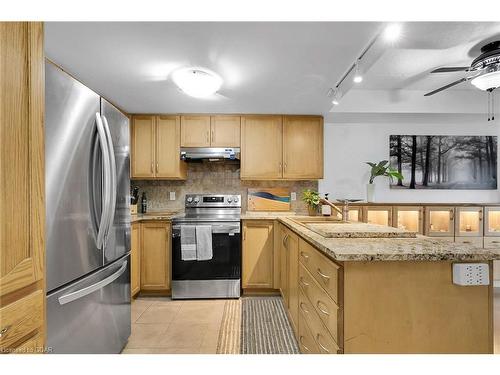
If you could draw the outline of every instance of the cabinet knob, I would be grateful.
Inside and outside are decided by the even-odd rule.
[[[5,335],[6,335],[10,327],[11,326],[7,326],[3,328],[0,331],[0,338],[1,338]]]

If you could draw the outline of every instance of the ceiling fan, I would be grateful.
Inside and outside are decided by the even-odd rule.
[[[470,80],[471,84],[481,90],[491,92],[500,86],[500,41],[495,41],[484,45],[481,49],[481,55],[474,59],[469,67],[444,67],[433,70],[431,73],[438,73],[457,72],[462,71],[471,73],[471,75],[460,79],[444,86],[427,93],[423,96],[430,96],[454,86]]]

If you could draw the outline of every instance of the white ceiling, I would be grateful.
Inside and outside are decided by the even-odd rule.
[[[372,22],[286,23],[177,23],[173,22],[145,23],[49,23],[45,25],[46,56],[129,113],[193,113],[200,112],[237,113],[283,113],[328,114],[332,106],[326,95],[370,41],[384,25]],[[373,90],[397,91],[409,90],[429,91],[461,77],[463,73],[428,74],[435,67],[451,65],[468,65],[479,52],[479,47],[487,41],[500,38],[500,23],[404,23],[402,39],[395,45],[383,45],[381,55],[365,73],[364,81],[346,95],[348,110],[342,109],[342,104],[334,109],[340,112],[373,112],[373,108],[364,110],[368,91]],[[219,73],[224,79],[223,88],[211,99],[197,99],[189,97],[180,92],[168,77],[170,71],[180,66],[204,66]],[[469,90],[471,84],[464,84],[433,98],[447,97],[446,106],[456,96],[457,106],[464,107],[464,96],[455,94],[459,90],[467,90],[470,97],[479,98],[482,93],[477,90]],[[407,100],[398,112],[425,112],[425,102],[418,100],[418,110],[413,109],[411,99]],[[429,112],[453,113],[453,106],[442,110],[434,106]],[[399,95],[398,98],[411,98],[417,95]],[[393,106],[399,105],[388,94]],[[387,96],[378,95],[380,101]]]

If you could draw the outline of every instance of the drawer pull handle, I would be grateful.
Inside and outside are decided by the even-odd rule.
[[[310,284],[304,281],[302,277],[299,279],[300,284],[305,287],[309,286]]]
[[[322,349],[328,353],[330,353],[330,351],[325,347],[321,344],[320,340],[321,334],[318,333],[316,337],[316,340],[318,344],[321,348]]]
[[[3,328],[0,331],[0,338],[2,338],[8,331],[10,327],[11,326],[7,326]]]
[[[301,344],[305,350],[305,351],[309,352],[310,351],[309,349],[303,342],[304,337],[302,335],[301,337],[300,335],[299,340]]]
[[[317,271],[318,274],[325,279],[327,280],[331,279],[329,278],[331,277],[322,273],[320,268],[318,268]]]
[[[500,243],[500,241],[491,241],[491,243],[496,244]]]
[[[318,300],[316,305],[319,310],[319,311],[328,316],[331,314],[326,310],[321,308],[321,304],[322,302]]]
[[[302,252],[300,253],[301,257],[302,257],[306,260],[310,259],[309,258],[309,255],[305,254],[307,253]]]
[[[305,313],[309,313],[309,309],[308,311],[305,307],[302,306],[307,306],[302,302],[301,301],[300,306],[301,310],[305,312]]]

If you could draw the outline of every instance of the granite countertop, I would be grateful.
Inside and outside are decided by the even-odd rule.
[[[277,219],[281,217],[286,217],[295,216],[297,212],[291,211],[247,211],[241,214],[241,220],[250,220],[254,219],[273,220]]]
[[[171,220],[176,216],[182,213],[182,211],[151,211],[144,214],[140,213],[131,215],[131,223],[152,220]]]
[[[447,261],[451,260],[458,261],[486,261],[496,259],[500,260],[500,248],[496,250],[477,248],[471,245],[455,243],[447,240],[419,235],[415,238],[326,238],[287,217],[280,217],[278,220],[332,259],[340,262],[349,261]]]

